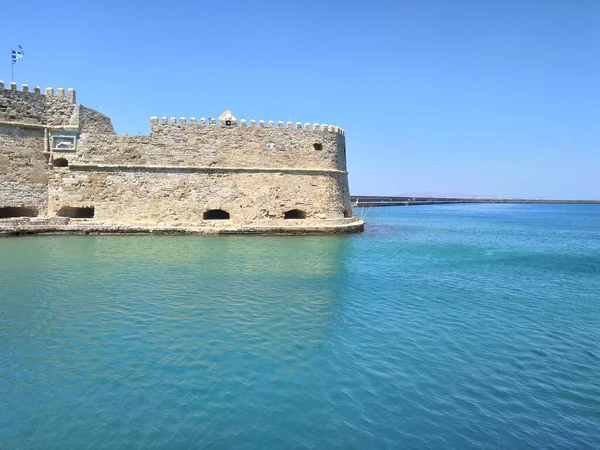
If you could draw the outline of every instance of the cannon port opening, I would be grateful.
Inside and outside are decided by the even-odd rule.
[[[34,207],[0,207],[0,219],[4,218],[25,217],[34,217],[38,216],[38,209]]]
[[[94,218],[94,207],[67,207],[60,208],[57,213],[58,217],[81,218]]]
[[[57,158],[52,161],[52,165],[55,167],[68,167],[68,160],[64,158]]]
[[[284,219],[306,219],[306,212],[302,210],[297,209],[293,209],[293,210],[286,211],[284,214]]]
[[[219,209],[214,209],[216,210],[209,210],[204,212],[203,215],[203,220],[226,220],[230,219],[230,214],[227,212],[223,210]]]

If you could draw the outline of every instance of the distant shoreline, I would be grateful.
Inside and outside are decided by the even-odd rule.
[[[491,198],[469,198],[447,197],[419,197],[397,196],[351,196],[351,202],[353,206],[365,206],[369,207],[388,206],[403,206],[422,205],[445,204],[472,203],[523,204],[600,204],[600,200],[583,200],[561,199],[547,199]]]

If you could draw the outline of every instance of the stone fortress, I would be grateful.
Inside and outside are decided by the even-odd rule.
[[[48,88],[42,93],[39,87],[22,86],[20,91],[13,82],[8,87],[0,80],[0,230],[1,234],[56,233],[142,233],[146,232],[221,233],[268,233],[283,234],[360,232],[365,224],[353,216],[347,178],[345,132],[336,126],[328,125],[238,120],[228,109],[218,119],[150,118],[150,135],[124,136],[115,134],[110,118],[97,111],[77,104],[75,91]]]

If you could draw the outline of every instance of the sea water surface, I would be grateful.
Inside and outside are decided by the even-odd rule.
[[[441,205],[370,209],[364,234],[338,237],[247,237],[69,236],[0,239],[0,448],[114,449],[119,448],[457,448],[600,448],[600,206],[570,205]]]

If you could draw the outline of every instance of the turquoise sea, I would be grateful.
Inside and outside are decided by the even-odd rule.
[[[370,209],[365,234],[337,237],[193,237],[61,236],[0,239],[0,448],[113,449],[128,448],[274,448],[589,449],[600,448],[600,205],[440,205]]]

